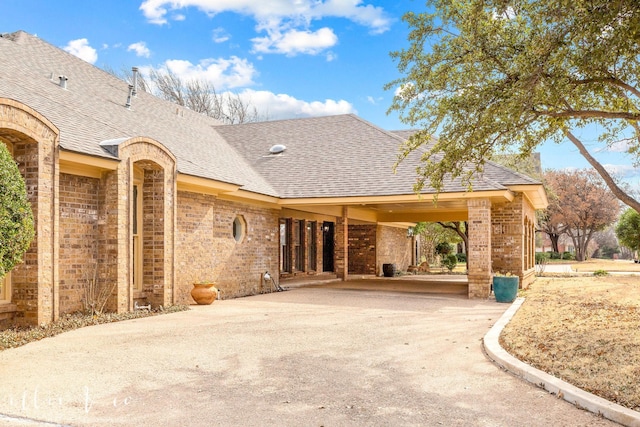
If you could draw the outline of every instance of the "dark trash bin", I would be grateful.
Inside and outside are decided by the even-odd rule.
[[[397,265],[393,264],[388,263],[390,264],[383,264],[383,271],[384,277],[394,277],[396,274],[396,266]]]

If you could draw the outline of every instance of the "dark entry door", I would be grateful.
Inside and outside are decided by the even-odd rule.
[[[323,272],[334,272],[334,223],[330,222],[323,222]]]

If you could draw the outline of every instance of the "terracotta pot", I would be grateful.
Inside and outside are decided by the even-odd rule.
[[[197,304],[202,305],[208,305],[213,303],[217,296],[217,289],[214,287],[215,283],[194,283],[191,291],[191,295]]]

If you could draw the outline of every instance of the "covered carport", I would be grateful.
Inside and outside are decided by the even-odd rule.
[[[468,228],[468,252],[467,297],[472,298],[487,298],[490,293],[493,272],[507,272],[520,277],[522,286],[526,287],[533,277],[535,248],[534,242],[535,230],[535,210],[546,206],[547,201],[542,185],[529,179],[530,184],[523,184],[521,175],[508,171],[517,177],[515,185],[506,186],[492,182],[484,187],[491,186],[498,188],[487,190],[441,193],[437,195],[412,194],[372,197],[324,198],[281,200],[281,204],[290,212],[295,211],[335,216],[335,249],[334,254],[335,274],[344,282],[362,278],[349,272],[349,263],[350,225],[369,224],[406,230],[418,222],[438,222],[465,221]]]

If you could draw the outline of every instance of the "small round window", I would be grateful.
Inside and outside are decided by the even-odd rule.
[[[238,242],[242,242],[246,233],[246,223],[244,219],[241,215],[237,215],[233,222],[233,235],[234,239]]]

